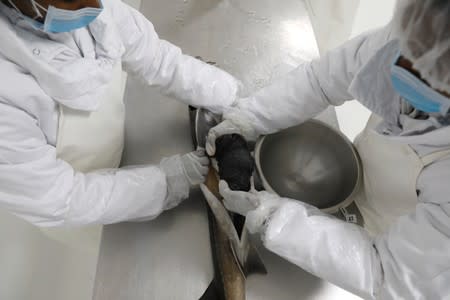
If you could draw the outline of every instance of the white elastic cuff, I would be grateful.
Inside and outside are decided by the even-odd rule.
[[[260,233],[264,235],[266,229],[272,215],[276,212],[279,207],[277,206],[268,206],[260,205],[257,209],[249,212],[246,217],[246,224],[247,228],[251,234]]]
[[[165,158],[160,162],[160,167],[164,172],[166,176],[167,184],[167,194],[165,206],[164,210],[167,210],[175,207],[179,204],[189,196],[190,184],[187,179],[184,173],[183,164],[180,155],[176,155],[169,158]]]

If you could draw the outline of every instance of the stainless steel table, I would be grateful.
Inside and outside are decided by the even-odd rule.
[[[304,61],[309,60],[318,55],[317,47],[308,15],[303,2],[298,0],[274,1],[270,0],[146,0],[141,10],[154,24],[161,37],[181,46],[185,53],[214,62],[240,79],[250,92],[267,84]],[[205,290],[213,276],[206,211],[200,194],[197,189],[184,204],[152,221],[145,223],[128,223],[106,226],[103,231],[94,294],[96,300],[128,299],[133,300],[197,299]],[[187,106],[162,96],[156,90],[141,85],[129,77],[126,95],[127,114],[126,133],[126,147],[122,165],[158,163],[163,156],[192,151]],[[351,299],[356,297],[303,271],[260,247],[262,255],[269,272],[267,276],[252,275],[247,280],[248,299]],[[329,110],[319,117],[336,127],[337,122],[334,110]]]

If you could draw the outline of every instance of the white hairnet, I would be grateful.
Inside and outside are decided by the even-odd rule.
[[[397,6],[396,12],[393,19],[393,25],[394,33],[400,42],[400,50],[402,55],[413,63],[413,66],[421,75],[434,89],[450,93],[450,0],[399,0]]]

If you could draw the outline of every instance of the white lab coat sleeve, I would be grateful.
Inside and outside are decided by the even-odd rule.
[[[337,106],[353,98],[348,90],[356,73],[370,59],[373,54],[387,42],[390,34],[390,27],[385,27],[359,36],[330,51],[321,58],[303,64],[285,76],[277,80],[270,85],[258,91],[250,97],[239,101],[237,107],[229,109],[224,116],[230,119],[249,120],[258,134],[269,134],[301,123],[315,116],[324,110],[330,105]]]
[[[347,223],[322,213],[318,209],[296,202],[289,202],[281,206],[268,221],[263,234],[263,242],[268,249],[317,276],[329,281],[366,299],[445,299],[450,293],[448,282],[450,278],[450,202],[448,198],[450,191],[448,180],[450,176],[450,160],[433,164],[423,171],[418,181],[418,187],[421,192],[420,200],[414,212],[398,219],[385,233],[372,237],[362,228],[356,225]]]
[[[138,11],[119,1],[113,0],[113,15],[117,23],[126,51],[123,57],[123,64],[126,71],[140,79],[146,84],[158,87],[162,93],[171,96],[196,107],[203,107],[220,114],[226,108],[235,102],[238,94],[239,84],[235,78],[226,72],[183,53],[177,46],[159,38],[151,22]]]
[[[167,193],[167,187],[166,176],[159,167],[153,166],[98,171],[84,174],[76,171],[68,164],[62,160],[56,158],[56,149],[47,143],[45,136],[39,127],[38,121],[27,113],[10,105],[4,104],[0,102],[0,172],[0,207],[36,225],[44,227],[59,226],[74,226],[92,224],[106,224],[142,218],[152,219],[157,216],[165,209]]]

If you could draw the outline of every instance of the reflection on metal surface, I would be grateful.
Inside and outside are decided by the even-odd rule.
[[[196,146],[201,146],[199,147],[205,148],[208,134],[210,129],[217,125],[220,120],[220,116],[214,114],[204,109],[195,109],[195,121],[192,128],[194,129],[195,138],[195,142]]]
[[[281,196],[302,201],[317,207],[328,213],[337,213],[340,207],[346,207],[352,201],[351,196],[357,188],[360,177],[360,168],[357,155],[352,145],[344,136],[325,124],[318,121],[310,121],[305,123],[265,137],[258,144],[256,150],[256,161],[261,178],[265,187]]]
[[[247,89],[247,93],[264,86],[301,63],[319,55],[305,6],[301,0],[272,1],[267,0],[144,0],[142,11],[153,23],[160,36],[181,47],[185,53],[211,61],[239,78]],[[99,300],[134,299],[183,300],[198,299],[207,288],[213,276],[206,211],[199,191],[194,191],[189,200],[173,211],[167,212],[154,221],[146,223],[120,224],[105,227],[100,251],[94,299]],[[123,165],[150,163],[158,163],[162,157],[193,150],[187,106],[159,94],[156,89],[145,87],[130,77],[127,87],[126,98],[126,143]],[[251,275],[247,281],[247,299],[269,300],[320,299],[351,299],[353,296],[334,286],[318,279],[299,268],[270,253],[260,246],[262,256],[270,274],[266,276]],[[336,119],[333,111],[329,111],[321,118],[336,126]]]

